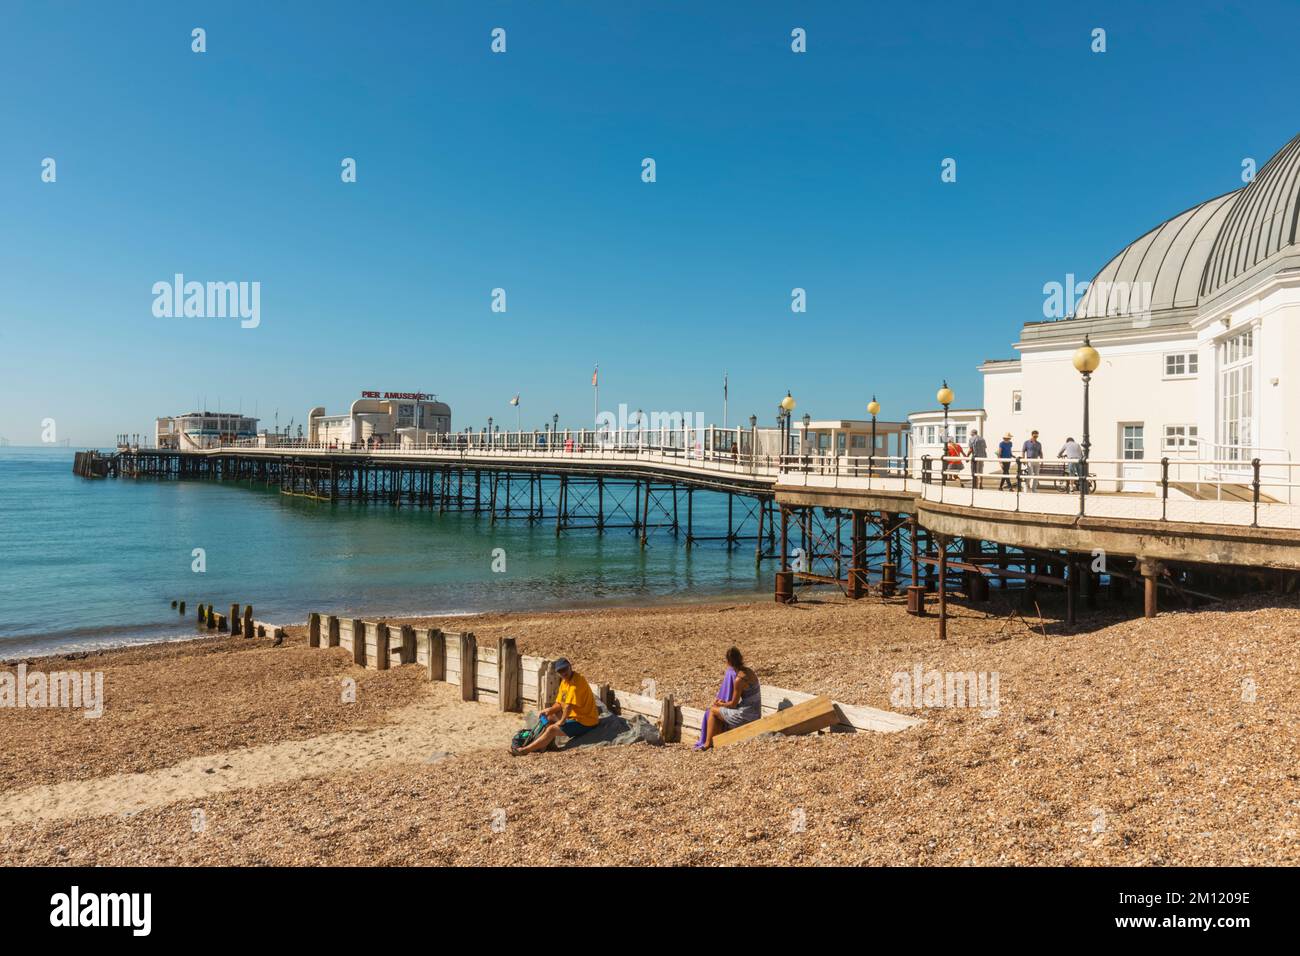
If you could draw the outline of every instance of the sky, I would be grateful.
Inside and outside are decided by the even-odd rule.
[[[787,389],[813,418],[862,418],[873,394],[889,421],[930,406],[944,378],[962,408],[981,405],[980,362],[1010,356],[1023,322],[1043,319],[1045,283],[1087,279],[1130,240],[1192,204],[1241,186],[1243,160],[1263,162],[1300,130],[1294,68],[1300,4],[1138,3],[534,2],[4,3],[0,73],[0,435],[14,445],[67,440],[73,447],[111,444],[119,432],[151,433],[154,417],[207,407],[258,413],[265,425],[302,423],[313,405],[342,413],[363,390],[432,392],[451,405],[454,428],[516,422],[509,400],[518,392],[522,426],[592,424],[592,369],[600,364],[600,410],[684,411],[721,424],[723,373],[729,380],[729,420],[770,424]],[[155,283],[186,281],[259,283],[257,325],[236,318],[156,315]],[[806,312],[792,311],[792,289],[805,289]],[[806,53],[792,51],[792,30],[806,31]],[[505,30],[505,53],[491,50],[496,28]],[[194,52],[193,29],[205,30],[206,51]],[[493,311],[493,289],[505,290],[505,312]],[[655,182],[643,182],[644,159],[654,159]],[[350,157],[357,181],[342,181]]]

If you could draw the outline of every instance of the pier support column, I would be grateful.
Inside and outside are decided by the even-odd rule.
[[[778,603],[788,604],[794,602],[793,583],[793,573],[789,570],[788,552],[789,512],[785,506],[781,506],[780,556],[779,563],[779,569],[776,575],[775,586],[775,598]]]
[[[1142,560],[1137,564],[1144,580],[1144,617],[1153,618],[1157,616],[1158,597],[1157,577],[1160,571],[1160,564],[1154,561]]]
[[[938,636],[940,640],[947,640],[947,538],[938,534],[935,538],[938,549],[938,584],[939,618]]]

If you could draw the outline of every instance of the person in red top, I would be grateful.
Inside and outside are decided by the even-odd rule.
[[[949,440],[946,444],[944,468],[944,480],[947,481],[947,471],[957,472],[962,468],[961,461],[963,454],[961,447],[956,441]],[[953,478],[960,483],[960,477],[954,474]]]

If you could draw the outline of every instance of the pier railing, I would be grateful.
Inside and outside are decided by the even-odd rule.
[[[637,462],[659,464],[679,470],[694,470],[748,476],[775,481],[779,469],[777,455],[740,450],[737,443],[726,447],[722,441],[736,430],[692,430],[686,437],[679,432],[635,431],[610,432],[594,430],[485,434],[452,434],[415,442],[409,440],[395,443],[363,442],[352,443],[289,441],[268,445],[252,439],[228,444],[222,448],[280,453],[444,459],[455,460],[469,458],[536,463],[553,462]]]
[[[1172,456],[1155,459],[1039,459],[954,456],[857,456],[814,454],[758,454],[753,440],[742,444],[731,439],[741,431],[715,429],[602,431],[591,429],[487,434],[462,433],[394,443],[285,442],[268,447],[252,440],[221,447],[280,453],[444,459],[490,459],[508,463],[636,462],[661,466],[674,471],[738,475],[787,487],[909,493],[928,501],[1009,512],[1300,529],[1300,476],[1291,460],[1212,459]],[[1087,474],[1081,494],[1078,472]]]
[[[1218,524],[1300,530],[1300,505],[1294,504],[1300,476],[1290,461],[1185,458],[1056,460],[1014,458],[1010,459],[925,458],[921,462],[923,500],[1001,511],[1088,517]],[[1080,490],[1080,474],[1086,475],[1085,488]]]

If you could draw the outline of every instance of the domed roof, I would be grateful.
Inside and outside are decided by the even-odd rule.
[[[1251,183],[1244,188],[1219,232],[1206,264],[1200,291],[1202,298],[1208,298],[1227,285],[1296,244],[1298,221],[1300,217],[1300,134],[1273,156]]]
[[[1134,241],[1106,264],[1094,278],[1076,310],[1076,318],[1110,315],[1132,315],[1184,308],[1195,308],[1199,300],[1199,289],[1205,263],[1221,226],[1241,189],[1204,202],[1171,218]]]
[[[1128,245],[1099,271],[1076,309],[1075,318],[1149,314],[1183,309],[1192,310],[1232,282],[1272,262],[1296,254],[1297,226],[1300,221],[1300,134],[1280,150],[1247,186],[1204,202],[1169,219]]]

